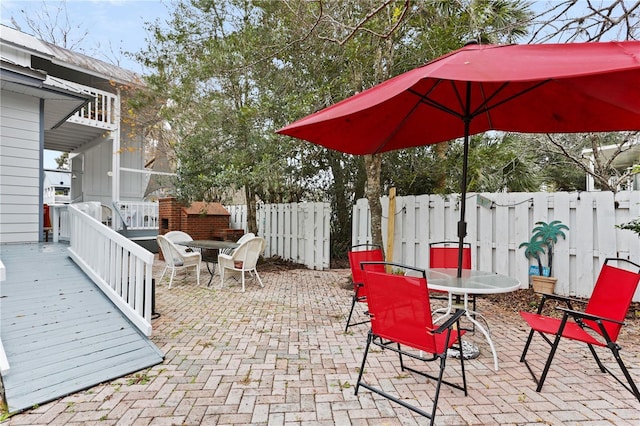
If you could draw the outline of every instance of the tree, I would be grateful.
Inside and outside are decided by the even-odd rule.
[[[542,10],[532,17],[530,24],[530,35],[528,43],[540,43],[555,42],[559,43],[572,42],[586,42],[612,40],[637,40],[640,35],[640,22],[638,15],[640,8],[640,0],[613,0],[601,1],[591,0],[587,1],[565,0],[545,2]]]
[[[244,188],[248,202],[257,197],[267,202],[330,199],[334,213],[333,230],[345,240],[350,236],[350,206],[355,196],[366,194],[373,212],[373,239],[377,244],[382,242],[380,195],[387,186],[400,186],[399,193],[425,190],[442,193],[459,191],[460,143],[453,142],[399,152],[356,157],[329,151],[314,145],[274,135],[274,130],[303,116],[330,105],[454,49],[471,39],[483,42],[508,43],[520,40],[527,34],[528,24],[537,31],[543,12],[534,15],[526,2],[501,0],[470,0],[415,2],[353,0],[346,2],[284,0],[279,2],[199,1],[176,3],[170,31],[154,27],[152,44],[140,56],[154,72],[148,80],[155,93],[169,99],[162,112],[178,135],[178,189],[185,198],[223,199],[229,190]],[[513,134],[496,137],[474,137],[470,169],[470,187],[474,190],[534,190],[543,182],[554,181],[555,187],[577,187],[575,178],[562,180],[559,166],[553,174],[549,165],[557,162],[557,153],[540,156]]]
[[[639,171],[632,167],[622,168],[614,166],[637,144],[640,132],[614,132],[612,133],[592,133],[548,135],[537,135],[535,139],[546,155],[554,158],[555,168],[566,164],[565,174],[577,174],[581,177],[584,185],[584,175],[592,176],[597,188],[614,192]],[[558,183],[557,179],[549,182]]]
[[[154,73],[147,80],[154,93],[163,95],[168,100],[162,114],[177,132],[180,142],[176,146],[178,171],[178,194],[184,201],[228,199],[234,192],[243,191],[248,208],[249,231],[255,231],[255,205],[258,198],[266,202],[281,202],[298,201],[303,197],[301,184],[306,178],[302,159],[306,156],[294,141],[274,143],[273,127],[282,122],[283,110],[282,99],[295,93],[292,80],[282,77],[284,58],[276,60],[279,33],[272,31],[285,21],[275,13],[277,4],[268,3],[196,1],[177,3],[168,30],[156,25],[151,28],[154,40],[147,50],[138,55]]]
[[[360,72],[353,74],[355,92],[372,86],[410,69],[423,62],[460,46],[470,39],[489,41],[512,40],[524,34],[524,29],[520,24],[528,15],[526,4],[519,2],[481,0],[453,2],[447,1],[414,4],[407,2],[385,2],[377,8],[368,7],[367,2],[356,2],[358,13],[342,13],[338,16],[330,14],[335,10],[322,11],[325,15],[330,16],[331,36],[320,33],[321,38],[358,51],[358,55],[350,58],[351,63],[355,63]],[[379,199],[382,193],[381,179],[385,155],[375,154],[364,156],[367,181],[366,193],[371,212],[372,243],[382,245],[382,210]],[[432,150],[438,158],[443,159],[448,144],[441,144]],[[421,55],[419,61],[416,52],[429,52],[430,56]],[[439,185],[441,189],[445,179],[441,179]],[[353,11],[353,5],[348,6]]]
[[[59,6],[52,8],[43,0],[40,8],[32,10],[21,10],[22,16],[26,24],[27,28],[23,30],[14,15],[10,19],[11,23],[17,30],[30,33],[42,40],[49,42],[58,46],[72,50],[83,51],[82,44],[89,32],[89,30],[81,24],[71,24],[69,18],[66,4],[66,0],[62,0]]]
[[[55,158],[54,160],[56,163],[58,171],[59,170],[68,170],[69,168],[69,154],[65,152],[60,155],[60,156]]]
[[[349,207],[355,194],[365,192],[374,213],[372,231],[374,242],[381,243],[381,171],[405,166],[385,161],[387,154],[356,157],[333,153],[309,144],[274,136],[273,130],[311,111],[325,107],[460,46],[470,38],[512,40],[520,31],[514,19],[524,14],[521,2],[488,1],[430,2],[421,3],[386,1],[381,4],[364,0],[310,3],[297,0],[279,2],[224,2],[200,1],[176,3],[170,30],[152,26],[153,40],[148,49],[139,56],[154,73],[147,81],[153,91],[169,100],[162,112],[178,135],[178,189],[183,199],[222,198],[226,188],[244,188],[248,204],[258,196],[265,201],[310,199],[326,194],[333,204],[336,234],[347,239],[350,233]],[[416,164],[421,154],[432,152],[416,150],[417,156],[388,156]]]

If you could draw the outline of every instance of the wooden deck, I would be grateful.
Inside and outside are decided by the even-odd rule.
[[[58,398],[163,362],[163,353],[130,323],[101,291],[76,265],[68,256],[66,244],[40,243],[41,244],[0,245],[0,256],[6,267],[6,280],[0,283],[0,335],[11,369],[2,375],[9,412],[17,412]]]

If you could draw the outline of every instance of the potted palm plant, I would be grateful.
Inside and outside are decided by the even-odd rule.
[[[563,230],[569,230],[569,227],[557,220],[547,223],[543,221],[536,222],[535,226],[532,231],[532,236],[529,241],[521,243],[519,248],[525,248],[524,255],[529,259],[536,259],[537,265],[530,266],[530,273],[532,286],[534,291],[544,293],[553,293],[557,278],[553,277],[553,253],[554,247],[560,237],[567,238]],[[542,255],[546,254],[547,262],[547,266],[543,266]]]

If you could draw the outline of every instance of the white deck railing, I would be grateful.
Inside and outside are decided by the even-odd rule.
[[[54,205],[49,205],[50,209],[53,239],[54,242],[65,241],[70,241],[70,221],[69,217],[68,204],[56,204]]]
[[[116,229],[140,230],[153,229],[158,229],[159,204],[156,202],[146,202],[121,201],[113,203],[117,212],[113,215],[116,222]]]
[[[72,258],[112,301],[145,335],[150,336],[152,331],[151,321],[153,292],[152,279],[152,266],[155,255],[111,229],[81,210],[81,205],[68,205],[68,210],[70,222],[70,244],[69,251]]]

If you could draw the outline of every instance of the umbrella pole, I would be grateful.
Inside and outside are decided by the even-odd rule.
[[[461,191],[461,198],[460,219],[458,223],[458,234],[459,240],[457,276],[459,279],[462,275],[463,255],[464,239],[467,235],[466,210],[467,174],[469,149],[469,139],[471,116],[469,109],[471,104],[471,83],[467,81],[466,104],[466,109],[467,109],[464,119],[464,137],[463,160],[463,169]]]

